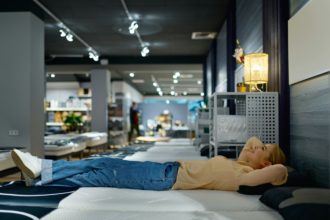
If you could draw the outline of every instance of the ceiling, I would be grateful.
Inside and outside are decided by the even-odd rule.
[[[100,54],[100,59],[108,62],[107,68],[111,70],[111,79],[116,80],[125,80],[144,95],[157,95],[156,89],[152,85],[152,79],[156,80],[165,95],[169,95],[172,86],[179,96],[186,92],[190,95],[196,95],[202,92],[202,85],[196,82],[202,80],[203,64],[213,39],[201,40],[192,40],[192,32],[218,32],[223,24],[228,8],[229,0],[101,0],[37,0],[42,4],[54,15],[85,42]],[[43,16],[45,23],[45,49],[47,73],[76,74],[75,80],[86,80],[86,75],[91,69],[99,66],[101,62],[95,62],[88,58],[88,51],[86,46],[74,37],[74,42],[69,42],[60,37],[58,23],[46,12]],[[137,36],[129,34],[128,29],[131,22],[128,17],[127,12],[139,23],[138,31],[142,41],[148,46],[150,52],[147,57],[140,57],[141,46]],[[182,74],[177,84],[173,83],[173,74],[178,71]],[[130,71],[135,73],[134,78],[129,77]],[[56,77],[48,80],[55,81],[62,77]],[[132,80],[138,80],[145,83],[136,83]],[[123,6],[123,1],[127,7],[126,12]]]

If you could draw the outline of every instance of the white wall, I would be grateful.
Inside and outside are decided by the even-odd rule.
[[[67,101],[70,96],[78,97],[79,82],[48,82],[46,85],[47,90],[46,93],[46,100],[48,101],[55,100],[63,102]]]
[[[116,93],[123,93],[127,99],[139,103],[143,101],[143,97],[141,93],[139,92],[134,88],[130,85],[123,81],[113,81],[111,84],[111,88],[112,98],[114,99]],[[116,100],[112,100],[113,103]]]
[[[326,72],[330,70],[330,60],[329,56],[330,50],[330,15],[329,11],[330,7],[330,0],[310,0],[307,4],[294,15],[289,21],[289,84],[292,84]]]

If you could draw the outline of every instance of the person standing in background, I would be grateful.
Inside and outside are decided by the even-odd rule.
[[[132,142],[132,139],[134,130],[136,131],[137,135],[137,137],[140,136],[139,123],[139,112],[137,107],[137,103],[136,102],[132,102],[132,106],[130,108],[130,119],[131,127],[129,135],[129,142]]]

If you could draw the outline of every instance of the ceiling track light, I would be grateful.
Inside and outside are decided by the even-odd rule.
[[[73,35],[70,33],[69,32],[66,36],[67,41],[72,42],[73,40]]]
[[[142,57],[146,57],[149,53],[150,51],[148,47],[146,46],[147,44],[142,39],[137,29],[138,29],[139,25],[138,25],[137,21],[133,20],[133,16],[131,15],[129,11],[126,3],[125,0],[121,0],[122,5],[127,16],[130,21],[132,21],[129,27],[128,26],[129,33],[133,35],[134,33],[136,37],[137,37],[142,49],[141,52],[140,51]]]
[[[99,54],[93,49],[92,50],[94,51],[92,56],[91,56],[89,48],[92,48],[90,45],[81,38],[74,32],[67,27],[60,19],[56,16],[45,6],[40,2],[37,0],[33,0],[34,4],[35,3],[45,12],[58,23],[59,30],[60,34],[61,37],[65,37],[67,41],[72,42],[74,38],[76,39],[87,48],[88,48],[89,57],[95,61],[98,61],[99,59]]]
[[[99,55],[94,49],[90,48],[88,49],[89,53],[89,58],[93,59],[94,61],[98,61],[99,59]]]
[[[60,34],[60,37],[65,37],[67,34],[65,30],[61,29],[59,30]]]
[[[138,28],[138,23],[136,21],[132,21],[131,24],[128,29],[129,29],[129,33],[133,35],[134,33],[135,35],[135,33]]]
[[[143,47],[141,51],[141,55],[142,57],[146,57],[149,53],[150,52],[148,48],[149,47]]]

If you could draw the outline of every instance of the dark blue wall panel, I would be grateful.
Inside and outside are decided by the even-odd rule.
[[[291,164],[300,171],[308,175],[312,179],[316,181],[319,186],[330,187],[330,143],[330,73],[327,73],[318,77],[292,85],[291,87],[290,122],[290,135],[291,157]]]
[[[227,31],[226,26],[227,28],[227,23],[225,22],[223,26],[218,35],[217,40],[216,59],[217,59],[216,66],[217,82],[216,91],[221,92],[226,92],[227,90],[227,56],[228,58],[227,49]]]
[[[263,45],[262,14],[262,0],[248,0],[250,1],[242,0],[236,0],[236,36],[244,50],[245,54],[258,52],[262,52]],[[235,84],[241,82],[244,74],[244,70],[243,65],[237,65],[235,73]]]

